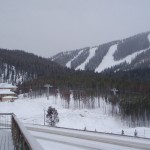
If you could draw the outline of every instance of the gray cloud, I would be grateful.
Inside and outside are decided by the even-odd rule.
[[[40,55],[45,57],[49,57],[61,51],[70,50],[81,48],[87,46],[91,46],[98,45],[105,42],[109,41],[123,38],[142,32],[150,30],[150,10],[149,8],[150,4],[150,0],[20,0],[0,0],[0,47],[3,48],[16,49],[20,49]]]

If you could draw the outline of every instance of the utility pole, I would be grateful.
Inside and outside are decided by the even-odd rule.
[[[47,88],[47,100],[49,100],[49,88],[52,87],[50,84],[47,84],[43,86]]]
[[[44,127],[45,125],[45,110],[46,112],[45,108],[43,109],[44,113]]]

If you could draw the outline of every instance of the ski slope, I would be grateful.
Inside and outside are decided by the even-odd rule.
[[[91,49],[90,47],[89,54],[89,55],[85,61],[74,70],[85,70],[85,66],[89,61],[95,54],[95,52],[97,49],[97,47],[92,47]]]
[[[131,61],[135,59],[137,55],[141,54],[141,53],[145,52],[150,48],[144,49],[139,50],[141,51],[135,52],[133,53],[120,60],[116,61],[114,60],[114,56],[113,56],[117,49],[117,44],[113,45],[109,48],[109,49],[107,53],[104,57],[102,61],[99,65],[94,71],[99,73],[105,70],[106,69],[113,67],[116,65],[118,65],[125,62],[129,64],[131,63]],[[91,49],[90,47],[89,53],[90,51],[89,55],[85,61],[81,64],[74,69],[76,70],[85,70],[85,66],[90,60],[91,59],[93,58],[98,47],[92,47]],[[77,56],[76,56],[65,65],[69,68],[71,68],[71,62],[75,59],[80,55],[82,51],[80,52],[79,52]],[[148,37],[149,43],[150,41],[150,35],[149,33]]]
[[[85,49],[82,50],[72,59],[66,64],[66,67],[71,68],[71,62],[77,58],[84,50]]]
[[[136,56],[142,53],[147,51],[149,48],[142,50],[139,51],[131,54],[132,55],[129,55],[122,59],[117,61],[114,60],[114,56],[113,56],[117,49],[117,44],[112,46],[111,46],[109,50],[105,56],[104,57],[102,61],[99,66],[95,69],[96,70],[94,71],[99,73],[105,70],[106,69],[113,67],[116,65],[118,65],[125,62],[129,64],[130,64],[133,59],[135,59]]]

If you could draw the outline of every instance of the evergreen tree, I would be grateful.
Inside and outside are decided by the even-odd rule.
[[[58,113],[56,109],[50,106],[47,111],[47,116],[46,114],[47,120],[47,121],[49,124],[49,125],[53,126],[57,125],[55,124],[59,122],[59,120]]]

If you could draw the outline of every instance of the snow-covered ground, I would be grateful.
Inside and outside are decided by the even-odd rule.
[[[128,149],[129,150],[142,149],[149,150],[150,144],[150,139],[135,138],[133,137],[118,135],[108,134],[93,132],[89,132],[74,130],[65,129],[61,128],[57,128],[42,126],[34,126],[28,125],[28,129],[33,136],[37,139],[44,148],[46,150],[52,145],[53,149],[57,150],[61,148],[59,147],[62,146],[61,150],[62,149],[63,149],[65,145],[66,150],[72,149],[72,148],[76,147],[76,149],[91,149],[102,150],[100,149],[107,150],[124,150]],[[66,147],[66,145],[70,147],[71,148]],[[46,141],[46,143],[42,143],[45,141]],[[57,144],[58,142],[58,146],[57,148]]]
[[[57,126],[62,127],[79,129],[83,130],[86,126],[86,130],[101,132],[103,132],[121,134],[122,129],[124,130],[125,134],[125,135],[129,135],[133,136],[134,134],[135,128],[130,128],[126,126],[123,125],[119,119],[105,113],[102,109],[103,108],[89,109],[75,109],[71,107],[70,109],[65,109],[63,105],[64,105],[59,97],[56,100],[56,98],[52,96],[51,95],[49,100],[46,99],[46,97],[34,99],[24,98],[20,98],[18,99],[14,102],[0,102],[0,113],[15,113],[16,115],[22,122],[30,124],[39,124],[43,125],[44,123],[44,111],[45,109],[46,111],[49,106],[55,107],[58,111],[59,116],[59,120],[60,120]],[[141,127],[137,127],[136,129],[138,133],[138,136],[142,137],[146,137],[150,138],[150,128]]]

